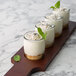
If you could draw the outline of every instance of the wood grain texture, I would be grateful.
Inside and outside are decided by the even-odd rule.
[[[63,30],[62,35],[58,38],[56,38],[54,43],[53,46],[47,49],[46,50],[43,58],[37,61],[32,61],[27,59],[24,55],[24,51],[23,47],[14,55],[19,54],[21,57],[21,61],[19,62],[14,62],[13,57],[11,58],[11,62],[15,65],[4,75],[7,76],[29,76],[33,73],[39,71],[45,71],[48,66],[50,63],[58,53],[61,49],[62,47],[73,32],[76,28],[76,22],[74,22],[70,21],[69,24],[68,28]]]

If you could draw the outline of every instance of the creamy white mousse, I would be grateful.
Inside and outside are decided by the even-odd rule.
[[[63,8],[60,8],[56,9],[52,12],[55,14],[59,15],[63,17],[63,22],[64,28],[67,27],[67,26],[69,22],[70,10],[71,9]]]
[[[28,59],[33,60],[37,60],[41,58],[44,53],[45,49],[45,40],[41,38],[41,36],[37,33],[34,31],[28,31],[30,32],[26,32],[26,34],[24,36],[24,52],[26,55]]]
[[[54,30],[54,25],[51,25],[51,26],[47,24],[43,23],[39,23],[35,26],[36,28],[35,29],[37,32],[37,28],[40,27],[44,33],[48,33],[47,34],[45,42],[45,47],[47,48],[51,46],[52,46],[52,45],[54,42],[55,35]]]
[[[63,21],[62,17],[55,14],[50,14],[50,15],[45,17],[44,21],[41,21],[47,23],[50,25],[55,25],[55,37],[59,37],[62,33],[63,27]]]

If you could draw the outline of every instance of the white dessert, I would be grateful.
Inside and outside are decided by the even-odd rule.
[[[68,27],[67,26],[69,22],[69,19],[70,9],[64,8],[58,8],[60,9],[56,9],[52,12],[55,14],[59,15],[63,17],[63,23],[64,27]]]
[[[47,34],[45,42],[45,47],[47,48],[51,46],[52,46],[52,45],[54,42],[55,35],[54,30],[54,25],[49,26],[48,24],[42,23],[44,24],[41,23],[37,24],[35,29],[36,29],[37,32],[37,28],[40,27],[44,33],[48,33]]]
[[[24,53],[26,54],[27,58],[29,58],[31,60],[37,60],[41,58],[44,53],[45,49],[45,43],[44,39],[42,39],[40,35],[37,33],[33,31],[29,31],[31,32],[27,32],[24,36]]]
[[[59,37],[61,35],[63,27],[63,21],[62,17],[55,14],[51,14],[51,15],[44,17],[47,18],[43,21],[41,21],[49,24],[49,25],[53,25],[51,24],[55,25],[55,37]]]

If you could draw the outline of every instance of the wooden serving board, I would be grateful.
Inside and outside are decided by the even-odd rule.
[[[54,45],[51,47],[47,49],[46,50],[44,56],[41,60],[33,61],[27,59],[24,55],[24,51],[23,47],[14,55],[19,54],[21,57],[21,61],[19,62],[14,62],[13,57],[11,58],[11,62],[15,65],[4,75],[7,76],[29,76],[33,73],[39,71],[45,71],[48,66],[50,63],[58,53],[59,52],[66,41],[70,36],[76,28],[76,22],[74,22],[70,21],[69,23],[69,27],[66,29],[64,29],[62,34],[59,38],[55,39]]]

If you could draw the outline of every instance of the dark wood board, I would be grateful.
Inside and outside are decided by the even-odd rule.
[[[14,55],[19,54],[21,57],[21,61],[19,62],[14,62],[13,57],[11,58],[11,62],[15,65],[4,75],[7,76],[29,76],[33,73],[39,71],[45,71],[48,66],[50,63],[58,53],[61,49],[67,40],[76,28],[76,22],[69,21],[69,27],[63,30],[62,35],[58,38],[56,38],[54,43],[53,46],[47,49],[46,50],[43,58],[39,60],[35,61],[28,60],[24,55],[24,51],[23,47]]]

